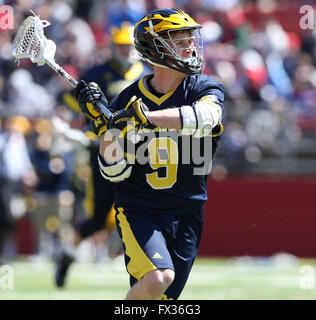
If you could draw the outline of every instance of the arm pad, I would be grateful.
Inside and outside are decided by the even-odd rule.
[[[182,129],[181,131],[183,135],[194,135],[194,137],[199,138],[209,135],[214,127],[219,124],[221,120],[222,112],[221,107],[212,99],[208,97],[212,96],[206,96],[201,99],[195,103],[191,106],[183,106],[179,108],[182,125]]]
[[[100,155],[98,155],[98,160],[100,172],[103,178],[112,182],[117,183],[122,181],[129,177],[131,173],[132,169],[132,164],[128,163],[126,159],[122,159],[122,160],[114,164],[108,165]]]

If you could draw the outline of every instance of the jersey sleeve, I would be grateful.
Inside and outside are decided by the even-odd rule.
[[[224,88],[222,84],[216,80],[208,76],[204,75],[201,77],[201,81],[197,82],[196,86],[198,87],[194,96],[194,102],[195,102],[201,99],[206,96],[210,96],[214,101],[223,107],[224,98],[225,92]]]
[[[223,121],[224,107],[224,103],[225,91],[223,85],[212,77],[206,75],[202,75],[201,80],[196,83],[196,90],[195,94],[193,98],[194,104],[195,104],[201,101],[209,101],[216,104],[221,110],[221,116],[219,121],[217,125],[213,128],[212,132],[212,136],[214,137],[218,136],[222,133],[224,128],[222,123]]]

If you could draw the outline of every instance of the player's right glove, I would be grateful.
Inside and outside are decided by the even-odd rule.
[[[81,79],[75,89],[75,94],[79,104],[81,111],[91,122],[91,127],[95,134],[99,136],[103,134],[107,131],[107,120],[105,116],[101,113],[99,109],[95,104],[96,102],[100,102],[106,107],[108,107],[108,103],[107,99],[101,90],[96,83],[92,82],[88,84]]]

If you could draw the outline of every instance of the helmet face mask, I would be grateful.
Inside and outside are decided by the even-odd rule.
[[[167,36],[154,38],[153,41],[156,49],[160,56],[160,58],[166,62],[170,62],[169,67],[173,66],[177,68],[177,64],[183,67],[179,67],[185,69],[185,73],[199,73],[199,71],[203,62],[203,40],[199,29],[189,29],[181,31],[177,30],[167,30]],[[182,53],[188,49],[193,52],[191,56],[186,56]],[[175,36],[177,33],[182,35],[180,36]],[[187,43],[190,43],[189,48]]]
[[[151,12],[144,17],[141,21],[136,24],[134,33],[135,41],[135,46],[142,59],[153,65],[176,70],[186,74],[197,74],[201,72],[203,61],[203,42],[200,31],[201,25],[197,24],[192,18],[181,10],[177,9],[159,9]],[[183,54],[186,50],[190,50],[191,54]]]

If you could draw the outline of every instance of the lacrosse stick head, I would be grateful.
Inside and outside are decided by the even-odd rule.
[[[46,61],[50,60],[54,60],[54,56],[56,51],[56,47],[55,43],[51,40],[49,40],[45,37],[43,29],[49,25],[50,25],[50,22],[41,19],[33,13],[35,16],[30,16],[25,19],[19,28],[17,32],[13,42],[12,53],[17,61],[24,58],[30,58],[33,63],[37,63],[38,66],[44,65]]]

